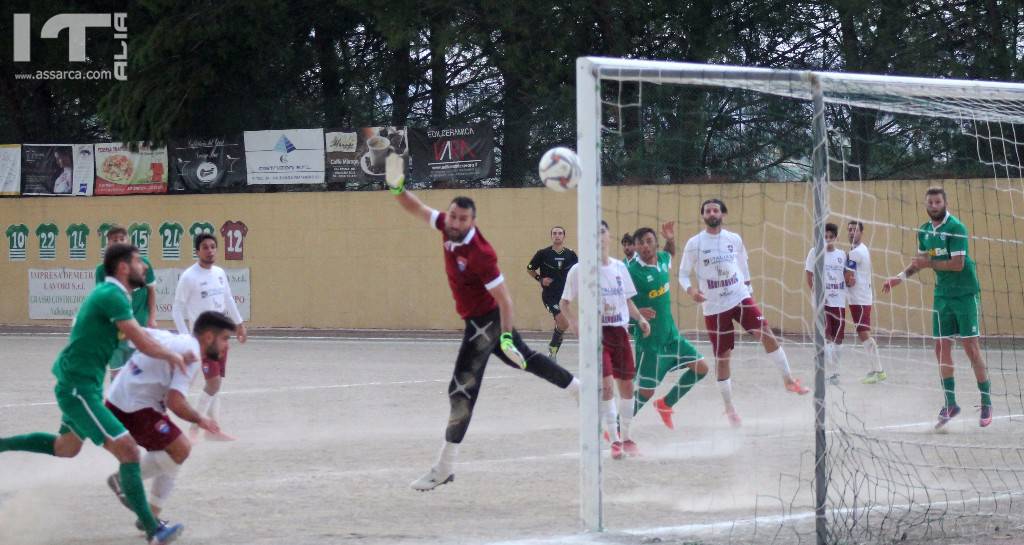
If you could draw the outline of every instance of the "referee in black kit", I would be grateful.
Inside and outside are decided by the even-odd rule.
[[[564,289],[565,281],[569,269],[579,261],[575,252],[564,246],[565,236],[565,229],[560,226],[553,226],[550,232],[552,245],[537,251],[527,266],[528,274],[542,285],[542,302],[552,315],[555,322],[555,326],[549,346],[549,357],[556,361],[557,353],[562,343],[564,333],[569,327],[568,319],[563,315],[559,307],[559,302]]]

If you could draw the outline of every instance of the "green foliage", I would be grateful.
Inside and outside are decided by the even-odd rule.
[[[6,142],[136,140],[163,142],[176,137],[205,137],[256,129],[401,124],[419,125],[488,121],[496,125],[500,183],[509,186],[533,184],[533,164],[552,145],[575,144],[575,59],[586,54],[787,68],[858,71],[870,73],[1011,80],[1024,77],[1024,4],[1018,1],[974,0],[824,0],[816,2],[783,2],[776,0],[595,0],[586,3],[558,1],[440,0],[144,0],[129,7],[129,81],[17,81],[12,74],[50,67],[109,68],[114,46],[109,39],[90,38],[88,64],[70,67],[60,40],[34,42],[33,63],[13,63],[11,39],[0,40],[0,139]],[[798,179],[806,174],[808,130],[806,105],[746,93],[631,85],[606,87],[606,98],[629,102],[644,97],[644,106],[609,113],[605,175],[618,183],[675,183],[699,179]],[[856,109],[833,109],[835,126],[850,138],[836,143],[858,167],[857,172],[834,173],[868,179],[912,174],[977,175],[977,150],[963,149],[958,127],[919,119],[895,119]],[[13,13],[31,12],[34,36],[48,17],[59,12],[109,12],[110,4],[102,1],[11,0],[0,15],[8,21]]]

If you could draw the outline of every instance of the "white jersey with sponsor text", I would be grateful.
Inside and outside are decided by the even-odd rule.
[[[689,239],[684,248],[679,270],[679,281],[684,289],[690,286],[690,273],[696,271],[697,282],[696,287],[703,293],[707,300],[702,304],[703,315],[708,316],[717,314],[730,310],[740,304],[746,298],[751,296],[750,288],[747,284],[750,278],[747,252],[740,236],[723,228],[718,235],[711,235],[704,230]]]
[[[848,251],[847,264],[847,269],[854,272],[855,284],[847,289],[848,303],[852,305],[873,305],[872,278],[872,269],[870,252],[867,246],[862,243]]]
[[[237,324],[242,324],[242,318],[233,297],[227,275],[221,267],[213,265],[208,269],[195,263],[181,274],[176,288],[172,310],[175,323],[179,333],[189,333],[198,316],[204,311],[217,311],[226,315]]]
[[[150,408],[162,413],[166,412],[165,399],[168,392],[173,389],[187,396],[189,388],[199,369],[200,363],[196,361],[188,365],[186,373],[173,369],[167,361],[150,357],[137,350],[121,370],[109,387],[107,393],[108,401],[121,410],[128,413]],[[186,334],[175,334],[165,330],[145,329],[158,344],[171,351],[183,355],[191,351],[197,358],[201,357],[199,344],[194,336]]]
[[[836,248],[831,251],[826,250],[824,261],[824,278],[825,306],[845,309],[846,303],[846,286],[843,273],[846,269],[846,253],[842,250]],[[805,271],[814,273],[815,252],[813,247],[809,252],[805,262]]]
[[[625,264],[620,260],[613,258],[609,258],[609,264],[600,266],[601,307],[602,305],[601,320],[602,326],[627,326],[629,321],[628,300],[637,294],[635,286]],[[578,276],[579,264],[575,264],[569,271],[566,278],[566,284],[561,298],[572,302],[578,298],[578,289],[579,281]]]

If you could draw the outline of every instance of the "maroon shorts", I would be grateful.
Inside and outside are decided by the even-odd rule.
[[[825,339],[836,344],[842,344],[845,334],[845,307],[833,307],[825,306]]]
[[[858,332],[871,330],[871,305],[855,305],[851,304],[850,307],[851,320],[856,326],[856,331]]]
[[[621,326],[602,326],[602,351],[603,377],[611,376],[619,380],[632,380],[636,374],[634,357],[629,335],[625,327]]]
[[[228,351],[228,347],[226,345],[224,351],[219,360],[208,359],[204,354],[202,361],[202,368],[204,377],[208,379],[214,377],[226,377],[226,363]]]
[[[738,322],[747,331],[757,331],[768,325],[764,318],[754,299],[749,297],[742,300],[739,305],[727,311],[718,314],[705,316],[705,323],[715,357],[721,357],[724,353],[733,349],[735,341],[733,321]]]
[[[164,450],[181,435],[181,431],[167,415],[150,408],[143,409],[135,412],[126,413],[107,401],[105,405],[126,428],[137,443],[148,451],[160,451]]]

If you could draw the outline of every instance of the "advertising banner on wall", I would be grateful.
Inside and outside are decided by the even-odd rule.
[[[29,269],[29,319],[70,319],[76,315],[82,302],[95,286],[95,268],[85,269],[52,268],[54,269]],[[157,280],[156,290],[157,296],[157,320],[172,320],[171,307],[178,279],[185,268],[163,268],[154,270]],[[250,268],[225,269],[236,304],[244,320],[249,320],[251,316],[251,297]]]
[[[494,176],[494,136],[492,126],[484,124],[473,125],[422,129],[410,128],[408,132],[412,159],[411,179],[415,181],[472,181]]]
[[[136,151],[131,151],[127,143],[104,143],[95,145],[95,165],[96,169],[94,195],[117,195],[151,193],[166,193],[168,176],[166,148],[151,148],[140,143]]]
[[[325,180],[324,134],[323,129],[290,129],[292,130],[244,131],[244,141],[247,181],[248,185],[279,184],[323,184]]]
[[[226,137],[205,139],[193,138],[171,141],[168,147],[170,169],[169,192],[196,193],[242,191],[246,185],[246,170],[245,151],[242,135],[238,134]]]
[[[0,196],[15,196],[20,193],[21,145],[17,144],[7,144],[5,145],[0,145]]]
[[[325,134],[327,180],[329,184],[361,185],[365,183],[384,182],[384,161],[389,153],[398,153],[408,159],[409,151],[406,127],[389,127],[367,127],[356,129],[329,129]]]
[[[21,161],[21,195],[92,195],[94,168],[93,148],[92,144],[82,145],[58,144],[24,144],[22,148]]]

